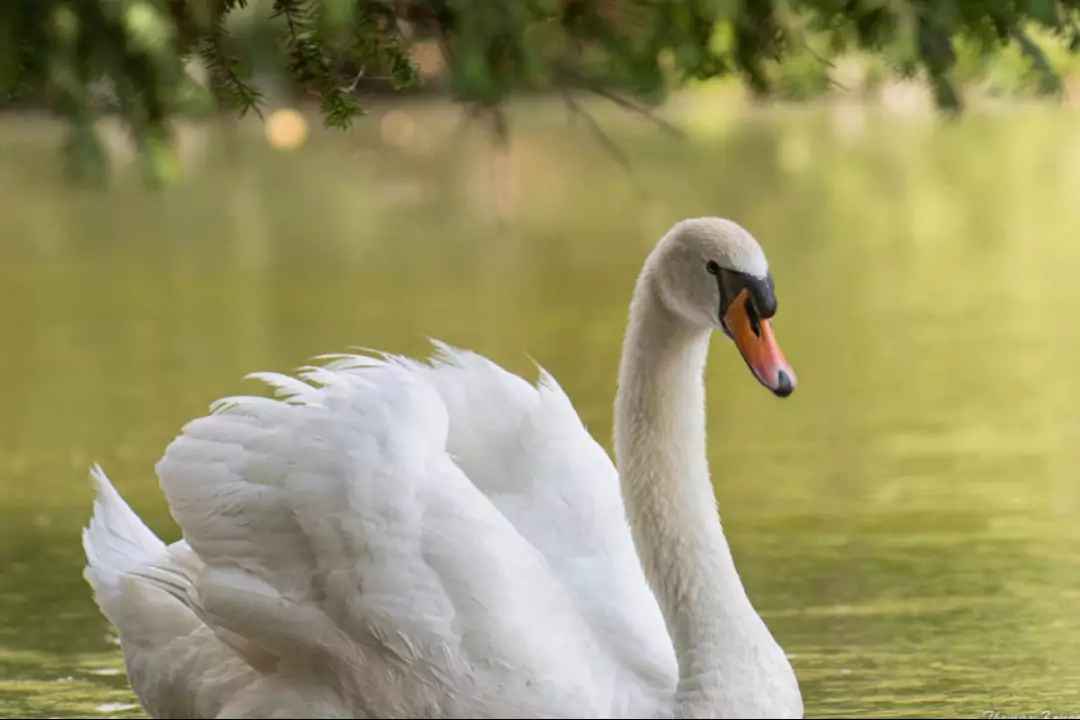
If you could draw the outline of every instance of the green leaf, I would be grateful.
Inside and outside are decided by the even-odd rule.
[[[1058,13],[1057,3],[1053,0],[1029,0],[1028,6],[1030,15],[1032,19],[1049,27],[1054,27],[1058,25],[1060,21]]]

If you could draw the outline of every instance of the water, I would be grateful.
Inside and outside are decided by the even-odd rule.
[[[170,542],[178,536],[153,477],[153,465],[178,429],[219,397],[256,389],[247,371],[294,369],[316,355],[360,345],[413,354],[427,352],[426,335],[471,348],[532,379],[531,357],[557,376],[595,437],[610,449],[611,405],[627,300],[644,254],[674,220],[700,214],[727,214],[751,228],[769,253],[780,299],[775,331],[801,382],[793,398],[779,402],[755,383],[726,339],[715,338],[708,370],[710,452],[724,522],[749,594],[793,660],[811,717],[895,717],[1080,714],[1080,528],[1079,326],[1072,310],[1080,305],[1080,128],[1075,111],[1030,107],[976,115],[951,125],[850,107],[756,110],[694,105],[683,109],[694,135],[681,145],[629,121],[604,121],[633,164],[631,180],[580,125],[568,128],[557,111],[540,104],[519,113],[511,154],[493,160],[477,132],[456,135],[455,117],[443,108],[406,108],[410,121],[376,112],[348,137],[316,132],[302,152],[275,153],[251,132],[191,131],[183,148],[188,180],[157,196],[127,177],[108,195],[60,186],[46,133],[14,120],[0,142],[0,586],[0,715],[26,717],[143,716],[126,684],[120,653],[81,576],[80,530],[90,514],[89,464],[100,461],[139,514]]]

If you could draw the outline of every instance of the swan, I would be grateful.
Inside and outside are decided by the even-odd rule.
[[[83,532],[87,581],[104,616],[117,628],[132,689],[150,716],[186,718],[802,718],[802,700],[794,669],[746,595],[720,524],[706,460],[704,370],[712,330],[731,338],[755,378],[778,397],[790,395],[797,383],[769,324],[778,307],[769,267],[759,243],[734,220],[706,217],[680,220],[654,245],[637,279],[623,345],[615,404],[614,445],[617,467],[584,427],[566,394],[543,368],[535,386],[476,354],[437,342],[428,363],[381,353],[331,355],[293,375],[254,373],[276,391],[274,397],[227,397],[184,427],[156,465],[159,483],[184,538],[166,546],[129,507],[97,464],[90,470],[95,496],[92,518]]]

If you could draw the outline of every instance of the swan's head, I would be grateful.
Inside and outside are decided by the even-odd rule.
[[[681,221],[672,228],[658,246],[653,269],[663,304],[692,325],[720,330],[733,341],[756,378],[777,396],[786,397],[794,391],[796,379],[775,338],[770,322],[778,308],[773,282],[764,253],[755,239],[737,223],[722,218],[696,218]]]

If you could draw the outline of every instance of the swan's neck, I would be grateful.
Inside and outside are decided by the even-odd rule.
[[[693,327],[663,306],[647,270],[640,278],[631,309],[621,364],[615,416],[615,449],[630,526],[648,580],[662,610],[675,648],[679,670],[678,704],[706,707],[727,701],[724,686],[745,671],[732,664],[753,662],[745,656],[746,643],[760,621],[746,597],[721,527],[706,458],[703,374],[711,331]]]

